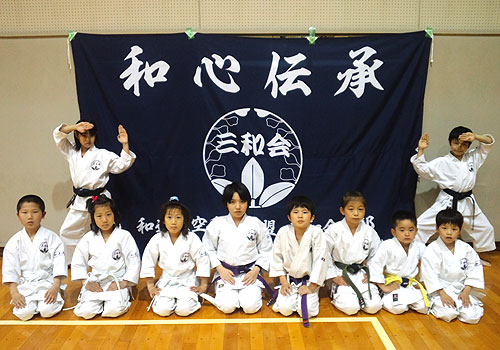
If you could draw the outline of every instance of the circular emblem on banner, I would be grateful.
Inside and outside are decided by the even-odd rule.
[[[225,186],[234,181],[240,181],[246,185],[250,192],[252,199],[249,208],[264,208],[272,206],[286,197],[293,189],[300,178],[303,162],[303,155],[299,139],[293,129],[279,116],[271,112],[257,108],[242,108],[228,113],[219,118],[212,126],[206,137],[203,150],[203,160],[206,173],[215,189],[222,195]]]

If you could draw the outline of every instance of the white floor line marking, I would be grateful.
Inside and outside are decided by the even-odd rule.
[[[5,320],[0,320],[0,326],[73,326],[77,325],[116,326],[147,325],[185,325],[194,324],[198,325],[209,324],[252,324],[261,323],[265,324],[274,323],[302,323],[301,318],[240,318],[230,319],[179,319],[171,320],[167,319],[157,320],[48,320],[33,320],[27,321]],[[311,319],[310,323],[354,323],[367,322],[371,323],[380,339],[387,350],[397,350],[394,346],[382,325],[376,317],[320,317]]]

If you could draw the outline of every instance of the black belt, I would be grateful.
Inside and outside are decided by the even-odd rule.
[[[370,286],[370,275],[369,268],[362,264],[350,264],[350,265],[335,261],[335,265],[342,270],[342,274],[347,283],[352,287],[358,298],[359,303],[361,308],[364,308],[366,305],[361,293],[357,287],[351,279],[350,280],[349,274],[355,274],[361,270],[363,270],[366,272],[368,280],[368,291],[371,300],[372,296]]]
[[[475,202],[473,197],[472,196],[472,190],[465,192],[457,192],[450,189],[443,189],[444,192],[451,196],[452,196],[452,209],[457,210],[458,201],[464,199],[468,197],[470,197],[473,203],[473,210],[472,229],[474,229],[474,225],[475,207]]]
[[[77,188],[73,187],[73,191],[74,193],[73,195],[67,204],[66,207],[67,208],[73,204],[76,198],[76,196],[84,197],[97,196],[101,194],[101,193],[105,191],[105,187],[99,188],[93,190],[82,188]]]

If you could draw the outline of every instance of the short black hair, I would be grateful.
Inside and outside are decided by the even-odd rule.
[[[353,191],[347,191],[342,197],[341,202],[341,206],[343,209],[347,205],[349,201],[352,201],[357,200],[363,202],[363,204],[366,208],[366,200],[362,193],[361,192],[356,190],[351,190]]]
[[[35,203],[39,207],[42,212],[45,212],[45,206],[44,202],[41,197],[38,196],[33,194],[29,194],[24,196],[20,198],[17,204],[17,211],[18,215],[21,208],[24,203]]]
[[[286,209],[289,216],[290,214],[294,208],[305,208],[311,212],[311,215],[315,215],[315,206],[312,200],[309,198],[305,196],[299,195],[300,196],[295,196],[289,200],[286,206]]]
[[[417,222],[416,215],[412,212],[404,210],[399,210],[394,213],[392,217],[391,223],[391,227],[394,229],[396,228],[399,221],[408,220],[409,220],[416,226],[417,226]]]
[[[457,126],[450,131],[448,139],[448,140],[450,144],[452,140],[457,139],[458,141],[458,138],[461,134],[469,132],[472,132],[472,130],[466,127],[462,126]],[[470,145],[470,142],[469,143]]]
[[[238,193],[239,196],[241,200],[245,202],[250,203],[251,199],[251,197],[250,193],[248,189],[243,183],[239,182],[233,182],[225,187],[222,198],[223,205],[227,208],[227,204],[231,202],[234,193]]]
[[[441,225],[448,224],[455,225],[462,229],[463,223],[463,215],[455,209],[447,208],[448,209],[441,210],[436,216],[436,226],[438,229]]]
[[[94,217],[95,210],[97,206],[107,206],[108,204],[114,215],[114,227],[118,227],[120,223],[119,212],[117,207],[114,201],[110,198],[102,194],[97,196],[93,196],[87,200],[87,208],[90,214],[91,222],[90,229],[95,233],[99,232],[99,228],[96,223]]]
[[[165,233],[168,231],[164,222],[167,211],[173,209],[178,209],[181,211],[184,218],[183,227],[182,225],[181,233],[183,236],[187,236],[192,219],[191,213],[188,207],[182,203],[177,199],[172,198],[167,202],[162,204],[160,208],[160,222],[159,224],[161,232]]]
[[[97,141],[97,128],[95,122],[88,120],[84,119],[80,119],[77,123],[86,122],[91,123],[93,124],[93,128],[88,130],[89,134],[96,137],[94,143],[98,142]],[[74,132],[75,149],[78,150],[82,149],[81,148],[81,145],[78,136],[78,134],[80,134],[76,129]]]

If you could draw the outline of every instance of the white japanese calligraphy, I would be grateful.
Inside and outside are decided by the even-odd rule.
[[[337,77],[338,80],[344,80],[342,86],[337,91],[334,96],[335,96],[345,91],[348,87],[354,93],[357,98],[359,98],[363,95],[367,82],[377,89],[384,90],[384,89],[375,77],[375,72],[379,67],[383,65],[383,61],[376,59],[373,60],[372,66],[367,65],[366,62],[370,57],[376,53],[376,50],[368,46],[366,46],[356,51],[351,50],[348,55],[353,59],[362,54],[361,58],[352,62],[355,69],[348,68],[344,73],[338,72]]]
[[[230,81],[227,83],[219,79],[215,74],[213,66],[214,62],[218,69],[222,69],[226,61],[229,61],[229,66],[224,70],[235,73],[240,73],[240,64],[233,56],[229,55],[224,58],[216,54],[211,54],[214,61],[211,59],[206,57],[202,57],[201,64],[205,66],[205,69],[211,81],[215,84],[221,89],[227,92],[233,93],[237,93],[240,89],[229,72],[227,75]],[[202,69],[199,65],[196,70],[195,75],[193,79],[197,86],[202,87],[201,74]]]
[[[273,58],[267,81],[264,90],[272,83],[271,94],[273,98],[277,98],[278,90],[282,95],[286,95],[290,91],[298,89],[302,90],[305,96],[309,96],[311,93],[311,89],[301,80],[296,80],[300,76],[307,76],[311,75],[311,71],[305,68],[293,69],[297,64],[305,60],[307,57],[301,53],[299,53],[293,56],[284,58],[286,62],[292,66],[285,72],[277,75],[280,58],[279,54],[273,51],[272,54]],[[278,88],[278,80],[283,81],[283,84]]]
[[[248,132],[241,136],[241,140],[242,146],[241,152],[247,156],[251,153],[249,152],[252,151],[254,156],[260,155],[264,155],[263,149],[265,144],[264,137],[260,134],[256,135],[256,136],[251,134]]]
[[[140,46],[132,46],[130,52],[124,60],[131,59],[131,64],[126,70],[121,73],[120,79],[126,79],[123,84],[124,88],[128,91],[133,85],[134,89],[134,95],[140,96],[139,82],[144,75],[144,79],[150,87],[154,87],[156,82],[164,82],[168,80],[165,76],[170,68],[169,64],[161,60],[151,65],[147,61],[144,69],[140,70],[140,68],[144,63],[136,57],[144,52]],[[155,73],[156,71],[156,75],[152,75]]]

